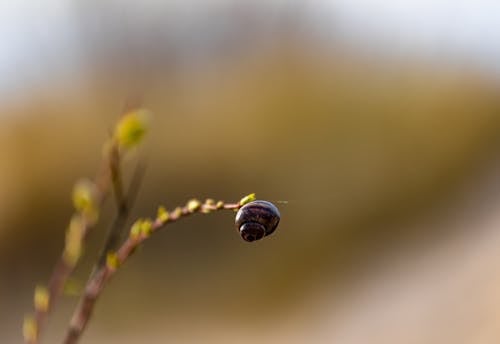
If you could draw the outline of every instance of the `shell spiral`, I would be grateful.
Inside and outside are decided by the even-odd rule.
[[[279,224],[280,218],[280,213],[276,206],[268,201],[256,200],[245,205],[239,209],[236,215],[235,222],[236,226],[239,231],[242,238],[249,243],[260,239],[273,233]]]

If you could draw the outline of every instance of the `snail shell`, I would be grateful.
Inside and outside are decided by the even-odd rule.
[[[276,206],[268,201],[256,200],[245,205],[239,209],[236,215],[235,222],[236,226],[239,231],[241,236],[245,241],[250,242],[262,239],[265,236],[272,234],[278,226],[280,219],[280,213]]]

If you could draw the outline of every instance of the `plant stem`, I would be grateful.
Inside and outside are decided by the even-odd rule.
[[[125,223],[129,215],[130,209],[133,205],[141,182],[145,171],[145,164],[139,164],[136,168],[126,196],[123,195],[122,181],[119,161],[115,161],[115,167],[112,162],[110,168],[113,187],[117,209],[117,213],[109,231],[107,237],[96,264],[94,271],[106,263],[106,256],[109,251],[116,248],[120,238],[123,234]]]
[[[215,204],[206,202],[195,209],[190,209],[188,205],[177,209],[168,213],[168,220],[164,221],[159,216],[152,224],[150,233],[142,233],[136,236],[130,235],[123,243],[116,252],[117,267],[109,264],[105,264],[98,269],[91,277],[87,284],[83,295],[73,315],[65,338],[63,344],[76,344],[82,333],[86,327],[90,318],[97,299],[100,294],[109,280],[123,263],[132,255],[136,248],[152,234],[164,226],[181,218],[196,213],[208,213],[219,210],[236,210],[241,207],[240,203],[225,203]]]
[[[26,343],[31,344],[36,344],[38,343],[44,328],[48,314],[54,307],[63,290],[64,286],[76,265],[68,262],[65,258],[63,253],[56,264],[53,270],[47,286],[48,294],[48,306],[45,308],[35,308],[34,323],[36,334],[33,338],[26,338]],[[100,169],[93,181],[96,187],[96,203],[100,209],[106,197],[109,190],[110,178],[110,172],[108,166],[109,165],[108,161],[109,157],[105,156],[102,161]],[[89,231],[95,224],[82,217],[82,231],[81,240],[84,241]]]

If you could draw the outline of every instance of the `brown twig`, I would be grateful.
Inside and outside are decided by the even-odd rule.
[[[48,302],[46,307],[35,307],[35,311],[33,329],[35,333],[31,338],[25,338],[27,344],[34,344],[38,343],[44,327],[48,314],[53,309],[56,302],[62,292],[66,282],[76,266],[76,262],[70,262],[66,259],[64,251],[53,270],[47,286]],[[95,201],[99,209],[106,197],[109,190],[110,178],[110,172],[108,168],[109,156],[105,156],[102,161],[99,171],[93,181],[95,188]],[[84,241],[89,230],[95,225],[95,221],[89,219],[83,214],[81,214],[81,241]]]
[[[238,210],[241,206],[241,201],[237,203],[224,203],[220,201],[217,204],[208,200],[202,204],[196,201],[192,201],[183,207],[179,207],[172,211],[164,214],[165,216],[158,216],[153,222],[149,224],[147,230],[136,233],[133,232],[133,226],[129,236],[115,253],[109,254],[107,263],[98,269],[87,283],[84,294],[81,299],[73,315],[65,338],[63,344],[73,344],[77,343],[91,316],[96,301],[106,284],[120,266],[132,255],[136,248],[152,234],[164,226],[181,218],[196,213],[208,213],[219,210]]]
[[[77,209],[73,215],[67,235],[72,233],[71,242],[73,251],[68,250],[68,238],[62,254],[54,268],[46,288],[37,289],[35,293],[35,313],[33,317],[27,317],[22,325],[26,344],[38,344],[48,315],[52,311],[57,300],[61,294],[68,279],[74,270],[78,262],[81,248],[85,242],[86,237],[90,229],[96,224],[99,211],[110,189],[110,184],[113,185],[120,212],[127,206],[123,196],[123,191],[121,185],[122,179],[119,165],[123,148],[119,138],[112,137],[105,148],[100,169],[91,183],[92,194],[90,212],[85,209]],[[69,231],[75,219],[78,225],[78,230],[73,232]],[[138,140],[136,135],[133,131],[138,127],[127,130],[132,130],[132,143]],[[131,104],[126,104],[124,115],[130,110]],[[135,126],[143,124],[135,122]],[[138,129],[144,130],[144,126]],[[130,134],[125,131],[125,135]],[[68,251],[70,256],[68,259]]]
[[[134,203],[145,171],[145,163],[140,163],[136,167],[126,195],[124,195],[123,191],[121,172],[119,162],[115,162],[118,164],[111,168],[111,175],[117,208],[117,214],[108,232],[108,234],[103,247],[101,251],[94,270],[95,271],[106,262],[106,256],[109,251],[117,247],[120,237],[122,237],[126,222],[129,216],[130,210]]]
[[[119,146],[115,145],[110,150],[109,168],[112,187],[117,209],[117,214],[108,232],[107,237],[96,264],[94,271],[101,265],[105,263],[106,253],[111,249],[115,248],[119,240],[126,221],[129,215],[130,209],[134,202],[145,170],[145,164],[141,163],[137,165],[126,196],[124,193],[123,186],[123,180],[121,166],[121,156]],[[135,92],[131,92],[131,94],[127,99],[124,106],[123,113],[125,114],[133,109],[138,108],[142,105],[142,96]]]

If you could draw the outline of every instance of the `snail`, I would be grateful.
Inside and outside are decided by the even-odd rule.
[[[242,238],[249,243],[260,239],[273,233],[277,227],[280,220],[280,213],[276,206],[268,201],[257,200],[246,204],[239,209],[236,215],[235,222],[236,226],[239,231]]]

